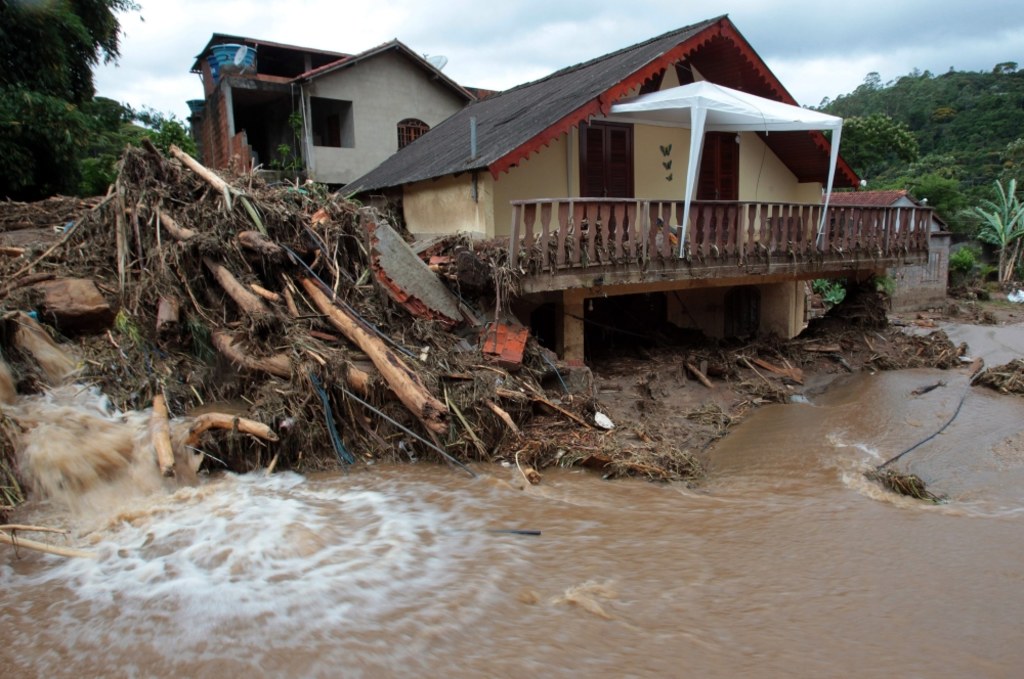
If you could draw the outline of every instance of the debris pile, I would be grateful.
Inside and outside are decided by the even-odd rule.
[[[985,369],[976,376],[974,383],[994,389],[1005,394],[1011,394],[1024,395],[1024,359],[1016,359],[1003,365]]]
[[[514,460],[538,469],[558,461],[551,443],[583,436],[613,463],[628,458],[593,422],[597,404],[587,392],[549,397],[540,386],[546,377],[567,369],[504,314],[514,290],[514,276],[496,260],[484,265],[455,237],[446,254],[457,275],[437,275],[375,210],[361,207],[314,184],[268,186],[252,175],[227,182],[175,148],[171,159],[151,148],[127,150],[116,182],[104,198],[85,201],[60,198],[31,205],[8,203],[0,209],[4,248],[0,261],[0,368],[8,374],[6,403],[70,380],[99,387],[119,413],[149,409],[160,441],[173,443],[153,446],[163,472],[185,482],[189,466],[245,472],[267,466],[308,471],[372,462],[434,459],[464,468],[471,461]],[[10,407],[0,419],[0,484],[17,489],[15,443],[31,424],[12,417]],[[73,368],[49,375],[39,351],[55,352]],[[475,280],[474,309],[457,293],[461,278]],[[680,478],[688,468],[677,465],[660,477]],[[219,426],[229,430],[216,438],[203,433]],[[14,491],[3,503],[14,505],[19,496]]]

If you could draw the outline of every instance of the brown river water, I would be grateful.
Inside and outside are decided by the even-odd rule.
[[[0,674],[4,677],[520,677],[524,676],[665,677],[1020,677],[1024,669],[1024,400],[969,386],[964,374],[916,370],[850,375],[805,392],[809,402],[763,407],[742,423],[715,449],[708,481],[695,488],[630,480],[605,481],[589,471],[547,470],[542,485],[519,489],[514,468],[488,467],[474,480],[437,466],[374,467],[349,474],[305,478],[292,474],[229,476],[169,495],[122,500],[117,510],[87,511],[67,520],[76,530],[75,544],[99,552],[99,559],[67,559],[0,548]],[[918,474],[949,501],[936,506],[893,495],[864,479],[862,472],[934,433],[949,419],[966,393],[963,409],[947,430],[900,461],[900,469]],[[27,507],[19,520],[53,524],[62,520],[56,507]],[[910,392],[940,379],[947,385],[915,398]],[[510,529],[542,531],[539,536],[496,532]]]

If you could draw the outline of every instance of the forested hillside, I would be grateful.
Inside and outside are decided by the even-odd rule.
[[[1015,178],[1024,185],[1024,73],[1013,61],[996,65],[991,72],[950,72],[936,76],[929,72],[914,72],[883,85],[877,73],[868,74],[863,84],[849,94],[821,102],[820,110],[846,118],[841,153],[872,189],[905,188],[918,198],[928,198],[954,230],[968,232],[975,226],[962,210],[991,195],[994,180]]]

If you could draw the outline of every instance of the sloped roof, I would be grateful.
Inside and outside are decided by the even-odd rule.
[[[449,78],[420,55],[397,39],[388,42],[355,55],[348,56],[303,73],[296,77],[295,81],[311,80],[343,69],[350,68],[388,51],[394,51],[405,56],[427,72],[432,77],[438,80],[466,102],[474,101],[476,97],[470,92]]]
[[[554,73],[546,77],[472,103],[345,188],[356,192],[385,188],[464,172],[488,170],[496,177],[591,116],[608,114],[612,104],[677,62],[686,60],[710,81],[786,103],[797,103],[724,15],[688,26]],[[771,134],[764,140],[802,182],[826,176],[828,165],[828,144],[823,135],[816,133]],[[853,186],[858,178],[842,160],[836,186]],[[471,121],[475,120],[477,155],[471,157]]]
[[[917,204],[917,201],[910,197],[906,190],[873,190],[871,191],[862,191],[840,192],[832,194],[830,202],[834,205],[850,205],[880,207],[889,207],[901,199],[906,198]]]

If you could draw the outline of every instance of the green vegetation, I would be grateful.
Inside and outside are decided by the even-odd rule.
[[[998,267],[998,282],[1003,283],[1010,281],[1021,258],[1021,240],[1024,235],[1024,207],[1017,196],[1016,179],[1011,179],[1006,189],[999,181],[995,182],[995,200],[983,200],[981,206],[973,208],[975,213],[981,220],[981,227],[978,233],[978,238],[995,246],[999,254]]]
[[[845,298],[847,292],[843,281],[831,279],[816,279],[812,281],[812,289],[815,293],[820,295],[827,308],[830,308],[842,302]]]
[[[114,12],[137,9],[132,0],[78,0],[74,2],[31,2],[16,0],[0,3],[0,156],[5,160],[0,166],[0,195],[23,199],[44,197],[56,192],[72,192],[77,188],[79,173],[78,160],[88,139],[91,121],[83,109],[94,97],[92,69],[102,61],[109,62],[118,58],[120,28]]]
[[[862,84],[851,93],[821,103],[820,110],[846,118],[841,154],[868,183],[870,189],[907,189],[916,199],[926,199],[954,232],[974,237],[984,225],[972,208],[991,198],[988,188],[996,181],[1024,180],[1024,73],[1015,62],[1002,62],[988,72],[963,72],[951,70],[939,76],[917,70],[884,85],[877,73],[869,73]]]
[[[34,200],[58,193],[87,195],[104,192],[114,176],[114,166],[126,144],[137,143],[147,135],[162,149],[174,142],[186,150],[195,150],[184,124],[172,117],[149,110],[135,111],[109,99],[94,96],[93,69],[99,64],[114,61],[119,55],[120,26],[115,12],[139,10],[134,0],[87,0],[42,2],[25,0],[0,0],[0,159],[0,199]]]

